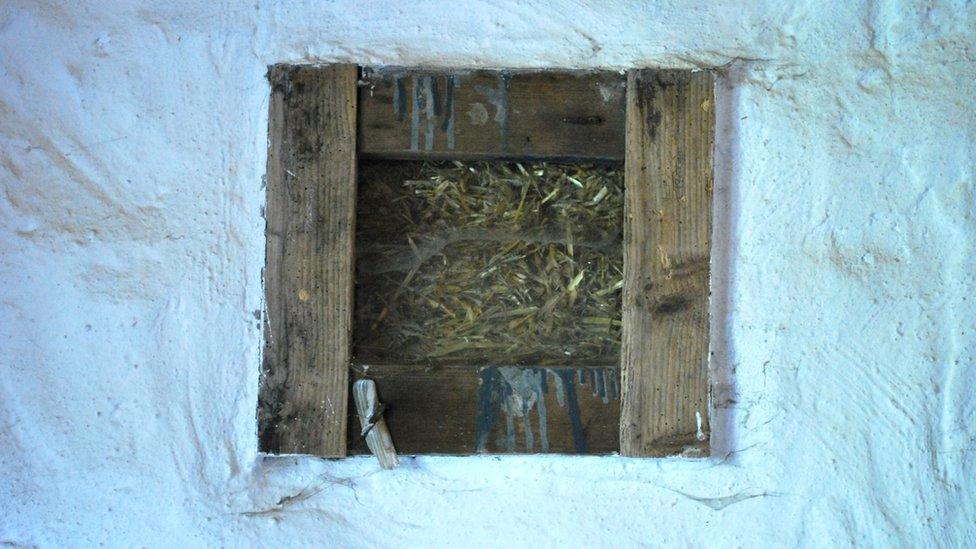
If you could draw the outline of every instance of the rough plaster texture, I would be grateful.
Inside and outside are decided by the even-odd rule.
[[[29,545],[433,545],[976,546],[976,349],[974,281],[976,126],[976,4],[967,1],[779,2],[405,2],[164,2],[9,0],[0,3],[0,516],[0,542]],[[717,458],[709,460],[543,457],[417,458],[388,473],[370,459],[264,458],[257,453],[255,416],[261,335],[264,188],[269,63],[337,61],[377,64],[510,67],[719,67],[714,305]]]

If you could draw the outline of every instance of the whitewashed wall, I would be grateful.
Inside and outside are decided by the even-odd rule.
[[[976,156],[976,3],[960,1],[542,2],[185,1],[162,2],[6,0],[0,11],[0,543],[54,545],[436,545],[949,546],[976,546],[976,335],[974,179]],[[718,459],[707,461],[553,457],[419,458],[392,472],[380,471],[372,459],[263,458],[257,453],[255,415],[261,342],[263,218],[268,63],[339,61],[377,64],[497,67],[725,67],[718,94],[719,134],[715,250],[715,359],[730,406],[716,418]]]

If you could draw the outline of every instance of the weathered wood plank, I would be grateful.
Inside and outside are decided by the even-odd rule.
[[[474,367],[469,366],[359,365],[353,367],[353,378],[368,378],[375,381],[380,400],[388,406],[383,414],[399,454],[540,453],[605,454],[618,451],[619,421],[619,369],[615,365],[580,367],[549,366],[545,367],[508,366]],[[349,428],[349,453],[354,454],[370,453],[358,429]]]
[[[586,72],[434,71],[418,69],[364,70],[364,81],[360,90],[359,149],[361,155],[394,158],[457,159],[520,158],[623,160],[624,151],[625,77],[617,72]]]
[[[270,143],[267,184],[267,264],[265,282],[268,306],[264,374],[260,398],[259,427],[262,450],[274,453],[298,453],[332,456],[345,456],[353,273],[353,250],[356,174],[356,117],[358,68],[352,64],[317,67],[276,66],[271,69]]]
[[[639,70],[628,73],[625,178],[624,265],[622,357],[621,454],[632,456],[666,455],[675,453],[708,454],[708,425],[709,282],[712,187],[713,101],[713,79],[709,72]]]

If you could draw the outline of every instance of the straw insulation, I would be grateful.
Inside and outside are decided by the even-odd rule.
[[[408,162],[378,161],[361,163],[357,212],[356,302],[353,352],[358,362],[499,364],[616,363],[619,358],[621,315],[623,178],[619,167],[588,164],[475,162]]]

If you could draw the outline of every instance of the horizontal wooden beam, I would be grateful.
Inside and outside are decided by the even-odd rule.
[[[564,160],[581,159],[622,161],[624,157],[626,77],[618,72],[524,72],[480,70],[454,71],[391,68],[379,70],[365,69],[360,83],[358,148],[361,157],[440,159],[532,159]]]
[[[357,365],[352,368],[352,379],[374,379],[380,400],[387,406],[384,415],[397,452],[401,454],[468,454],[475,453],[522,454],[545,453],[584,454],[606,454],[617,452],[619,444],[619,369],[617,365],[595,366],[492,366],[488,367],[401,365]],[[349,454],[370,453],[359,430],[349,428]]]

